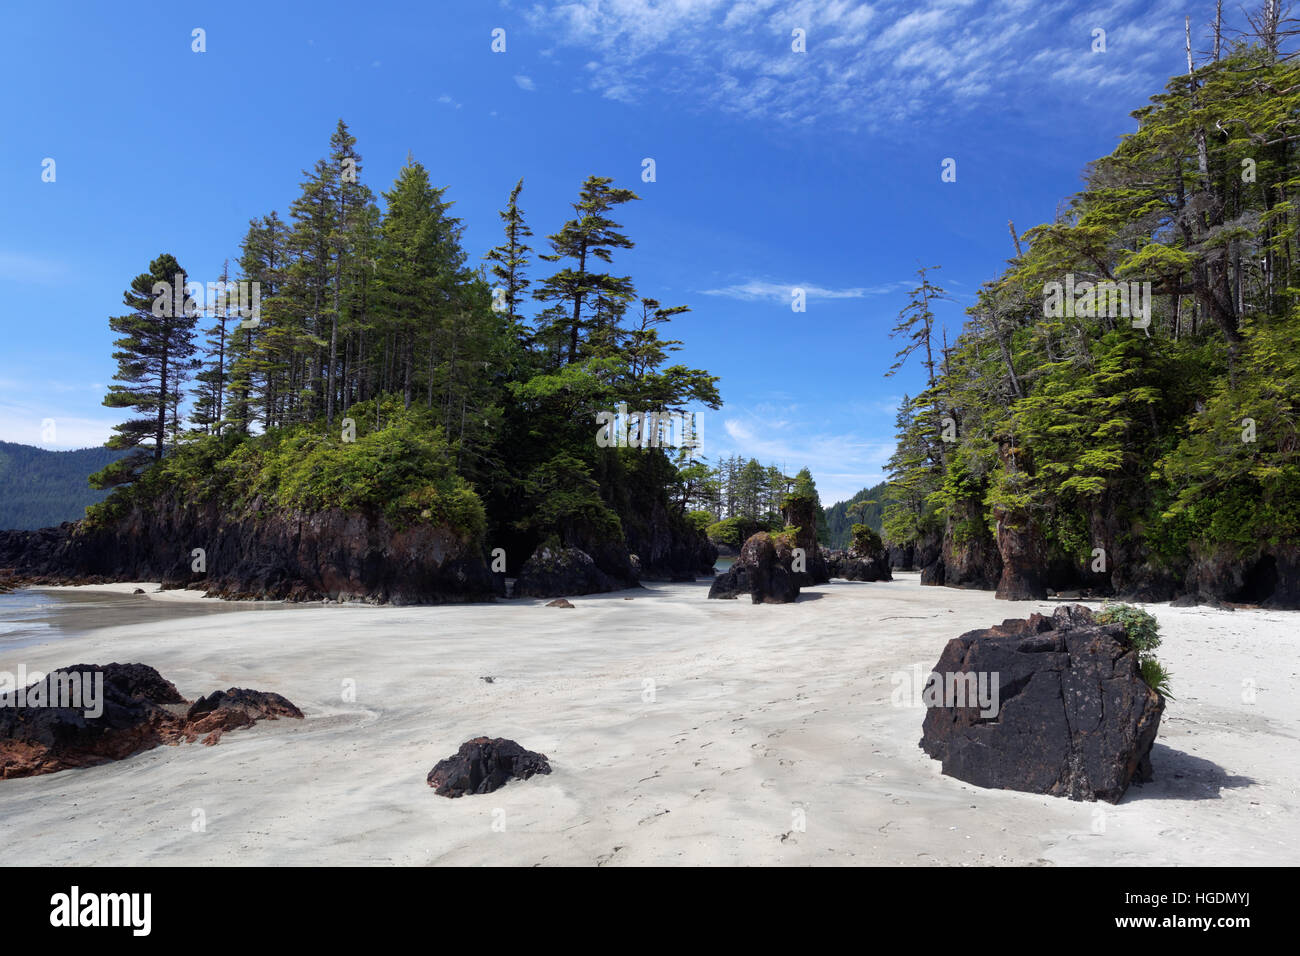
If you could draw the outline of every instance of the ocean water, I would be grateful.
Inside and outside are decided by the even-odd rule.
[[[31,588],[0,594],[0,655],[25,647],[67,637],[83,635],[99,628],[133,625],[155,620],[182,620],[190,617],[210,614],[255,611],[267,612],[282,611],[286,606],[281,602],[238,602],[213,599],[196,602],[162,602],[150,600],[147,596],[91,589],[83,590],[51,590]]]
[[[53,606],[58,600],[49,594],[32,590],[19,590],[0,594],[0,649],[8,650],[43,642],[53,635]]]

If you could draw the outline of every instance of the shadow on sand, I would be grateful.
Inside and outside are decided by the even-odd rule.
[[[1253,778],[1232,774],[1211,761],[1176,750],[1158,742],[1152,748],[1151,758],[1154,779],[1147,783],[1130,787],[1121,802],[1155,799],[1208,800],[1221,799],[1221,791],[1252,786],[1257,782]]]

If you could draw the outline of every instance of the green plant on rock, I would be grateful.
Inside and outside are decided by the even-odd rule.
[[[1094,616],[1097,622],[1103,624],[1117,623],[1123,625],[1128,641],[1138,653],[1138,665],[1142,678],[1151,688],[1164,697],[1174,697],[1169,691],[1170,672],[1157,660],[1154,652],[1160,645],[1159,624],[1156,618],[1148,612],[1129,604],[1107,604]]]

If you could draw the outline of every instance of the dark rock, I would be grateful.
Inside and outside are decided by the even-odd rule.
[[[542,545],[529,559],[521,570],[513,590],[514,596],[550,597],[608,592],[628,587],[630,582],[616,580],[601,570],[587,552],[574,548],[555,549]]]
[[[791,562],[783,562],[791,571],[800,587],[830,582],[831,576],[823,551],[817,540],[817,523],[821,514],[815,498],[801,495],[793,495],[786,500],[783,510],[787,536],[792,536],[792,549],[801,549],[803,554],[802,570],[794,570]]]
[[[873,556],[860,555],[851,550],[845,551],[836,550],[827,552],[827,565],[831,578],[867,582],[893,580],[890,568],[888,552],[882,550]]]
[[[699,576],[710,576],[719,551],[703,531],[693,524],[679,511],[655,499],[648,507],[642,504],[637,509],[623,508],[620,512],[620,519],[625,532],[627,548],[639,557],[639,579],[649,581],[692,581]]]
[[[942,586],[945,582],[945,567],[943,561],[939,559],[923,567],[921,573],[920,584],[930,586]]]
[[[996,539],[1001,561],[1001,567],[995,597],[1004,600],[1040,600],[1047,597],[1047,589],[1043,572],[1045,568],[1045,545],[1040,531],[1032,519],[1020,512],[1000,508],[995,510],[996,520]]]
[[[963,499],[955,504],[946,524],[942,552],[944,586],[965,589],[995,590],[1000,579],[1002,562],[997,545],[985,522],[982,502],[975,500]]]
[[[215,743],[223,731],[282,716],[302,718],[300,710],[278,694],[234,688],[217,692],[190,705],[171,683],[147,665],[112,663],[104,666],[79,664],[57,670],[44,680],[25,689],[29,699],[35,687],[81,674],[91,681],[102,680],[102,712],[96,716],[86,698],[77,707],[23,706],[0,706],[0,777],[4,779],[50,773],[122,759],[160,745],[195,740],[199,734],[209,734],[205,743]]]
[[[921,570],[932,565],[943,558],[943,534],[941,530],[934,530],[923,535],[913,543],[913,568]]]
[[[1181,588],[1175,575],[1166,569],[1145,562],[1133,567],[1125,565],[1116,567],[1111,575],[1111,582],[1113,589],[1124,601],[1142,603],[1158,603],[1173,600],[1180,592]]]
[[[574,608],[575,606],[567,600],[563,598],[559,598],[549,602],[545,605],[546,607],[569,608]]]
[[[1300,546],[1286,544],[1276,547],[1273,554],[1273,585],[1270,593],[1265,596],[1262,602],[1264,606],[1272,608],[1300,609]]]
[[[708,597],[716,599],[734,599],[743,594],[749,594],[753,603],[790,603],[796,600],[800,589],[794,576],[778,555],[777,544],[768,532],[759,532],[748,539],[742,547],[740,555],[728,570],[714,579]],[[786,549],[791,547],[783,542]]]
[[[132,591],[133,595],[145,594],[146,593],[142,588],[137,588]]]
[[[1047,596],[1047,585],[1044,575],[1046,564],[1046,542],[1037,521],[1028,509],[1000,503],[993,508],[996,542],[1001,568],[997,581],[996,598],[1006,600],[1041,600]],[[1018,476],[1032,471],[1032,457],[1027,450],[1018,446],[1010,438],[1002,438],[998,445],[999,460],[1010,481],[1015,482]]]
[[[983,675],[990,691],[994,674],[998,679],[997,714],[982,715],[980,706],[954,706],[969,700],[943,700],[927,710],[920,744],[928,755],[943,762],[943,773],[982,787],[1020,790],[1084,800],[1118,801],[1131,782],[1151,779],[1150,754],[1165,701],[1141,679],[1135,650],[1129,645],[1122,625],[1096,625],[1088,608],[1070,604],[1059,608],[1050,619],[1036,614],[1024,620],[1009,620],[992,628],[968,632],[948,643],[933,671],[948,685],[948,675]]]
[[[456,754],[438,762],[428,775],[427,782],[438,795],[453,798],[469,794],[491,793],[513,779],[525,780],[536,774],[550,774],[551,768],[545,755],[526,750],[515,741],[503,738],[477,737],[461,745]]]
[[[490,573],[478,549],[455,529],[425,522],[396,528],[381,516],[333,510],[314,512],[261,512],[261,501],[251,502],[245,515],[232,515],[228,506],[215,502],[183,500],[166,494],[99,526],[78,522],[40,530],[0,532],[0,568],[11,568],[18,578],[33,584],[84,584],[117,581],[159,580],[164,589],[195,588],[223,598],[304,601],[357,599],[398,604],[426,604],[485,601],[504,594],[504,578]],[[205,572],[193,572],[191,553],[196,547],[205,549]]]
[[[891,545],[888,549],[888,556],[890,569],[908,571],[917,570],[915,561],[916,549],[914,544],[909,543],[905,545]]]

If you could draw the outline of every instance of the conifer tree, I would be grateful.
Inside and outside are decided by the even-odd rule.
[[[140,415],[113,427],[116,433],[106,444],[110,449],[131,449],[131,453],[92,476],[93,487],[103,488],[134,481],[151,459],[156,462],[164,456],[169,428],[169,415],[178,405],[179,385],[185,375],[195,367],[193,331],[197,321],[198,303],[186,295],[187,275],[172,255],[164,253],[150,262],[149,271],[134,278],[122,297],[130,312],[109,319],[110,328],[121,336],[115,341],[118,369],[103,402],[108,407],[133,409]]]
[[[567,363],[576,362],[583,333],[592,322],[583,318],[583,307],[586,303],[592,313],[601,305],[606,316],[636,296],[630,277],[592,271],[596,261],[609,264],[614,250],[632,248],[634,243],[621,233],[622,226],[609,218],[608,214],[614,207],[639,198],[631,190],[611,186],[612,178],[592,175],[586,179],[581,189],[579,201],[572,206],[578,217],[567,221],[560,231],[548,237],[553,253],[539,256],[546,261],[574,260],[576,266],[567,266],[543,281],[534,294],[539,301],[556,303],[545,314],[552,340],[562,348],[567,347]]]

